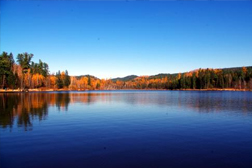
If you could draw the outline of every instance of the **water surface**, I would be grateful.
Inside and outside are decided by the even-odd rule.
[[[27,168],[60,167],[84,167],[89,168],[98,167],[142,167],[146,168],[171,167],[215,168],[232,167],[252,168],[252,92],[192,91],[92,91],[88,92],[62,92],[40,93],[0,93],[0,168],[6,168],[23,167]]]

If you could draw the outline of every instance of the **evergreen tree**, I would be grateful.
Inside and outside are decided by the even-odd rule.
[[[29,54],[26,52],[22,54],[18,54],[17,57],[17,61],[21,67],[22,69],[22,73],[25,74],[27,73],[29,68],[30,68],[31,59],[33,58],[33,54]],[[23,90],[24,86],[23,87],[24,79],[24,74],[22,77],[21,83],[21,87]]]
[[[68,75],[68,71],[67,70],[65,71],[64,82],[63,80],[64,86],[68,87],[70,84],[70,76]]]
[[[192,89],[196,89],[196,79],[197,81],[196,77],[196,74],[197,73],[193,72],[192,79]]]
[[[64,88],[63,87],[63,82],[61,78],[61,73],[59,70],[57,74],[56,72],[56,84],[58,89]]]
[[[11,79],[11,78],[15,78],[15,76],[12,71],[13,66],[14,62],[13,56],[12,53],[8,54],[7,52],[3,52],[0,56],[0,68],[1,84],[2,88],[5,88],[12,84],[10,83],[12,80],[8,80],[9,77]],[[15,79],[13,79],[14,82]]]
[[[91,78],[89,74],[88,77],[88,85],[91,86]]]

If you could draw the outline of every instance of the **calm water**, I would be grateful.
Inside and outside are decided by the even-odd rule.
[[[96,92],[28,93],[8,94],[0,94],[0,168],[26,168],[65,167],[100,168],[104,167],[151,168],[185,167],[202,168],[252,168],[252,92],[225,92],[209,91],[205,92],[189,91],[100,91]]]

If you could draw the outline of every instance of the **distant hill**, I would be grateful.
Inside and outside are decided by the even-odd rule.
[[[171,73],[173,74],[167,73],[160,73],[160,74],[148,76],[148,79],[160,79],[166,77],[175,77],[180,73]],[[129,75],[129,76],[114,78],[110,79],[114,82],[118,81],[116,80],[122,81],[124,82],[133,80],[138,77],[139,77],[141,76],[133,75]],[[222,72],[238,71],[242,70],[243,67],[232,67],[230,68],[213,68],[214,69],[220,69],[224,71]],[[86,75],[74,76],[78,79],[80,79],[82,77],[88,77],[90,76],[91,78],[98,79],[100,79],[96,77],[91,75],[86,74],[88,75]],[[252,66],[246,66],[246,68],[251,69],[252,69]],[[196,69],[194,70],[188,72],[193,72],[198,70],[200,69]],[[181,74],[188,73],[186,72],[182,72]],[[206,68],[200,68],[203,69],[208,69]],[[211,68],[209,68],[209,69],[213,69]]]
[[[125,77],[119,78],[120,77],[111,79],[113,82],[118,81],[116,80],[124,81],[124,82],[132,80],[136,78],[137,77],[139,76],[134,75],[130,75]]]
[[[173,75],[175,74],[171,74],[167,73],[168,74],[164,73],[159,74],[150,76],[149,75],[149,79],[163,78],[167,76]]]
[[[180,73],[175,73],[171,74],[167,73],[160,73],[160,74],[149,76],[149,79],[156,79],[160,78],[160,79],[165,77],[172,76],[174,77],[178,75]],[[222,72],[227,72],[234,71],[232,72],[237,71],[241,71],[243,67],[233,67],[229,68],[208,68],[211,69],[220,69],[224,71]],[[251,69],[252,67],[252,66],[246,66],[247,69]],[[200,69],[195,69],[197,70],[189,71],[190,72],[191,72],[199,70]],[[186,72],[182,72],[181,74],[188,73]],[[206,68],[201,68],[204,69],[208,69]]]
[[[90,75],[86,74],[88,75],[84,75],[76,76],[75,75],[76,79],[81,79],[83,77],[90,77],[96,79],[100,79],[94,76]]]
[[[160,74],[149,76],[149,79],[159,79],[164,78],[170,76],[168,77],[173,76],[174,77],[178,75],[180,73],[175,73],[171,74],[167,73],[168,74],[162,73]],[[185,72],[184,71],[184,73],[185,73]]]
[[[231,68],[219,68],[222,69],[224,71],[235,71],[242,70],[243,67],[233,67]],[[247,69],[251,69],[252,67],[252,66],[245,66]]]

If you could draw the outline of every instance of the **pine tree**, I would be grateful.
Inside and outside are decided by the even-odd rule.
[[[56,84],[58,89],[64,88],[63,87],[63,82],[61,78],[61,74],[59,70],[57,74],[56,72]]]
[[[63,84],[64,82],[64,86],[68,87],[69,86],[71,81],[70,80],[70,76],[68,75],[68,71],[66,69],[65,73],[64,80]]]

